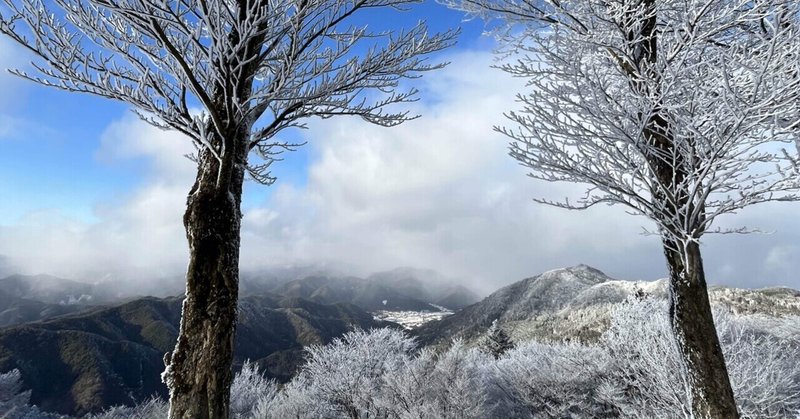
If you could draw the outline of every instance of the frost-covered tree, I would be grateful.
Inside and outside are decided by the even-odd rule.
[[[0,416],[10,415],[10,413],[23,408],[27,406],[29,402],[31,391],[23,391],[22,386],[21,374],[19,370],[15,369],[0,375]]]
[[[600,346],[608,351],[610,362],[604,377],[605,398],[616,407],[622,417],[637,418],[668,417],[692,417],[689,401],[691,397],[687,371],[681,367],[680,355],[665,314],[669,308],[662,299],[632,299],[615,309],[610,326],[601,339]],[[714,314],[739,412],[745,418],[786,418],[800,415],[800,367],[797,362],[800,357],[800,325],[796,317],[766,318],[757,315],[739,316],[718,308]]]
[[[529,418],[596,417],[615,417],[613,407],[605,403],[598,391],[603,390],[601,383],[609,361],[607,353],[601,347],[587,346],[576,343],[557,343],[549,344],[532,341],[528,341],[521,344],[496,361],[497,380],[504,396],[502,403],[505,409],[503,417]]]
[[[514,345],[507,333],[497,325],[497,318],[492,323],[486,334],[482,343],[482,349],[487,353],[495,357],[496,360],[509,350],[513,349]]]
[[[232,418],[237,419],[255,419],[259,416],[252,416],[258,406],[268,404],[272,399],[276,397],[277,390],[277,386],[274,380],[267,379],[259,370],[256,364],[246,360],[241,369],[235,376],[231,387],[231,392],[230,413]]]
[[[263,419],[268,417],[264,408],[268,408],[271,401],[277,396],[277,387],[274,381],[265,378],[259,370],[256,364],[246,361],[239,372],[234,377],[231,388],[231,399],[230,418],[235,419]],[[100,413],[87,415],[82,419],[162,419],[168,416],[168,404],[160,398],[151,398],[133,406],[115,406],[107,409]]]
[[[17,368],[6,373],[0,374],[0,418],[15,419],[58,419],[64,417],[60,415],[43,412],[36,406],[30,404],[31,390],[23,390],[24,387],[21,373]]]
[[[303,127],[306,118],[354,115],[381,126],[393,126],[414,117],[391,106],[414,100],[415,90],[398,90],[400,81],[441,66],[426,62],[427,56],[448,46],[455,40],[453,31],[429,37],[424,22],[407,29],[398,28],[376,32],[363,25],[351,24],[353,18],[373,9],[400,9],[417,0],[99,0],[1,0],[0,5],[0,32],[27,49],[34,56],[35,75],[16,70],[16,74],[44,85],[114,99],[129,104],[146,121],[158,127],[181,132],[196,146],[197,178],[188,195],[184,220],[190,252],[180,334],[174,351],[164,357],[167,368],[163,376],[170,390],[170,418],[227,417],[237,302],[242,187],[246,175],[266,185],[275,181],[268,170],[277,153],[294,147],[278,138],[286,128]]]
[[[325,346],[312,346],[307,349],[307,362],[285,392],[290,403],[284,404],[276,413],[276,417],[338,417],[354,419],[387,416],[387,407],[379,401],[384,390],[384,376],[401,368],[416,345],[400,331],[389,329],[378,329],[370,331],[355,330]]]
[[[800,5],[794,0],[588,0],[577,1],[477,0],[444,0],[447,4],[489,20],[498,19],[502,53],[511,58],[501,68],[528,81],[528,90],[517,97],[523,109],[507,114],[515,126],[498,129],[512,139],[510,155],[528,169],[535,180],[588,184],[585,194],[571,200],[537,199],[541,202],[567,209],[585,209],[600,204],[617,204],[652,221],[660,237],[669,270],[670,320],[688,376],[695,417],[737,418],[735,402],[719,341],[715,332],[701,256],[700,241],[707,232],[747,232],[743,229],[719,230],[712,226],[718,218],[752,205],[771,201],[796,200],[800,177],[790,155],[782,150],[798,126],[800,39],[796,25],[786,24],[797,16]]]
[[[152,398],[133,406],[114,406],[100,413],[87,415],[82,419],[161,419],[167,417],[169,411],[167,402],[159,398]]]

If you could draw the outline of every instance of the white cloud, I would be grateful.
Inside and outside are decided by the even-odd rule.
[[[492,125],[504,123],[501,112],[516,108],[512,95],[522,84],[489,67],[491,54],[480,52],[454,54],[450,68],[423,78],[423,100],[414,107],[424,117],[393,129],[377,128],[357,119],[342,118],[313,122],[307,134],[311,156],[306,183],[298,185],[279,180],[267,201],[246,211],[243,222],[242,264],[245,269],[268,265],[319,263],[348,266],[362,273],[405,265],[434,268],[448,275],[460,277],[486,290],[549,269],[586,262],[618,277],[652,279],[666,274],[658,239],[639,235],[644,219],[628,216],[621,207],[602,207],[583,212],[570,212],[535,204],[530,198],[544,195],[552,197],[575,194],[581,187],[537,183],[525,177],[525,171],[506,155],[507,139],[492,131]],[[98,222],[90,224],[61,218],[56,214],[33,214],[18,224],[0,229],[0,252],[27,270],[66,274],[83,270],[126,270],[177,273],[186,267],[187,253],[181,218],[193,173],[193,164],[181,156],[192,149],[186,139],[151,128],[129,116],[109,126],[96,157],[111,164],[126,159],[144,159],[151,164],[142,184],[128,194],[97,205]],[[786,229],[782,234],[741,238],[728,236],[709,239],[704,251],[710,281],[757,286],[779,283],[800,288],[794,273],[798,267],[797,248],[791,247],[800,235],[797,223],[785,223],[792,209],[785,206],[748,211],[739,219],[747,225]]]
[[[113,124],[103,133],[98,158],[112,164],[128,158],[144,158],[152,163],[147,180],[133,191],[109,198],[109,202],[96,204],[95,214],[99,221],[91,223],[67,218],[56,210],[32,213],[15,225],[0,228],[0,254],[6,255],[25,272],[34,273],[42,272],[79,277],[87,272],[98,273],[117,272],[159,274],[175,273],[185,268],[187,254],[181,218],[191,178],[193,164],[181,156],[192,149],[189,141],[178,134],[165,132],[146,125],[132,116],[128,116]]]
[[[309,181],[301,190],[284,184],[267,204],[271,210],[245,214],[244,261],[337,261],[369,271],[402,265],[425,266],[474,282],[505,283],[547,269],[590,261],[604,268],[604,259],[621,252],[659,263],[656,243],[637,235],[639,221],[618,210],[600,209],[580,214],[535,205],[530,199],[543,189],[556,193],[566,191],[564,187],[534,184],[524,177],[524,172],[507,155],[505,138],[491,130],[493,125],[504,123],[501,111],[514,108],[513,94],[522,84],[488,68],[492,57],[487,53],[467,53],[454,56],[449,69],[426,77],[426,103],[433,103],[419,108],[422,118],[392,129],[378,128],[350,118],[314,123],[309,134],[316,158],[309,169]],[[622,274],[643,272],[640,261],[638,269],[609,269]],[[608,238],[618,234],[627,236],[609,248]],[[656,250],[653,258],[645,251]]]

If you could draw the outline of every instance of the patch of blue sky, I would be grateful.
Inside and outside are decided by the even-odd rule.
[[[110,124],[123,118],[130,109],[126,104],[84,94],[74,94],[40,86],[21,80],[13,80],[13,88],[6,89],[16,98],[4,98],[5,105],[0,108],[0,115],[17,122],[0,132],[3,151],[0,155],[0,224],[12,224],[29,213],[56,208],[63,215],[83,221],[96,221],[94,207],[100,202],[116,201],[144,183],[147,165],[144,157],[109,163],[95,157],[102,135]],[[407,11],[385,10],[370,11],[354,16],[353,25],[367,25],[377,31],[412,27],[420,20],[425,20],[432,34],[461,26],[462,32],[455,49],[488,49],[492,42],[481,35],[484,27],[480,21],[463,22],[464,14],[447,9],[431,0],[409,6]],[[279,182],[303,188],[307,180],[309,162],[314,158],[313,144],[308,144],[297,151],[285,154],[284,160],[273,164],[273,173]],[[245,209],[267,202],[275,188],[247,182],[243,205]],[[305,130],[293,130],[282,137],[290,141],[310,141]],[[19,48],[13,50],[13,63],[24,62]],[[410,83],[421,88],[424,81],[416,80]],[[426,101],[424,89],[418,98]],[[430,61],[442,60],[441,56],[433,56]]]

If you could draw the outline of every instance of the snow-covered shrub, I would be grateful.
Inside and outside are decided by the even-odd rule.
[[[666,304],[662,300],[650,299],[630,299],[618,307],[613,313],[610,327],[601,338],[601,344],[607,351],[611,362],[604,380],[608,390],[608,397],[613,398],[622,416],[634,418],[671,417],[678,418],[691,417],[687,377],[682,369],[679,355],[669,323]]]
[[[424,348],[418,352],[414,358],[410,356],[403,360],[401,368],[394,372],[385,376],[383,381],[384,389],[379,403],[388,411],[392,411],[392,416],[399,418],[407,418],[422,417],[427,400],[431,398],[430,390],[430,373],[435,370],[437,360],[436,353],[430,349]]]
[[[370,331],[355,330],[325,346],[312,346],[307,349],[308,357],[307,362],[298,375],[284,390],[284,396],[276,399],[274,417],[317,417],[374,418],[387,417],[386,407],[379,402],[385,390],[384,377],[399,370],[407,363],[416,344],[400,331],[391,329],[378,329]]]
[[[800,411],[800,333],[796,334],[782,333],[797,326],[797,318],[773,318],[767,319],[760,316],[738,316],[725,311],[716,311],[715,317],[732,385],[740,412],[743,418],[762,419],[796,417]],[[781,337],[775,336],[776,331]],[[766,321],[767,325],[761,324]]]
[[[556,343],[548,344],[529,341],[508,352],[496,362],[498,384],[505,398],[501,400],[506,417],[608,417],[613,414],[613,409],[598,395],[609,360],[607,354],[602,348],[574,343]]]
[[[326,346],[316,346],[308,349],[308,361],[299,374],[274,397],[259,404],[254,411],[261,418],[301,418],[312,417],[335,418],[370,418],[463,419],[488,417],[486,408],[487,392],[492,357],[458,343],[442,353],[427,350],[415,351],[415,342],[400,331],[389,329],[378,329],[370,331],[354,331]]]
[[[236,374],[231,387],[230,406],[230,410],[231,416],[235,419],[242,419],[259,418],[255,414],[255,410],[258,405],[264,405],[276,397],[277,389],[275,382],[264,377],[258,368],[256,364],[246,361],[243,366],[240,372]]]
[[[439,354],[426,348],[412,358],[407,358],[401,369],[386,375],[384,379],[385,391],[380,395],[388,417],[405,418],[438,419],[481,418],[490,417],[488,407],[490,383],[493,379],[489,368],[494,360],[491,356],[472,348],[465,347],[462,342],[456,341],[449,349]]]
[[[101,413],[87,416],[83,419],[162,419],[167,417],[169,407],[167,402],[159,398],[152,398],[133,407],[121,406],[115,406]]]
[[[616,405],[623,417],[640,418],[665,417],[691,417],[687,376],[682,367],[668,319],[666,301],[653,299],[632,299],[619,306],[614,312],[610,328],[603,336],[601,344],[607,349],[612,363],[608,369],[605,381],[607,398]],[[743,316],[720,310],[715,310],[715,321],[739,410],[743,418],[795,418],[800,412],[800,342],[796,317],[766,319],[755,316]]]

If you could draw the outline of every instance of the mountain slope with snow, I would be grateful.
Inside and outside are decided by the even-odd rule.
[[[655,281],[628,281],[612,279],[597,269],[584,265],[553,270],[515,283],[500,289],[483,300],[439,321],[429,322],[413,332],[423,344],[445,343],[455,338],[461,338],[472,341],[480,337],[495,319],[516,340],[534,339],[543,340],[577,339],[582,340],[594,340],[607,328],[612,310],[634,294],[642,297],[667,298],[667,281],[663,279]],[[787,288],[741,289],[718,286],[713,286],[708,290],[713,306],[727,309],[735,313],[768,316],[800,316],[800,291]]]

